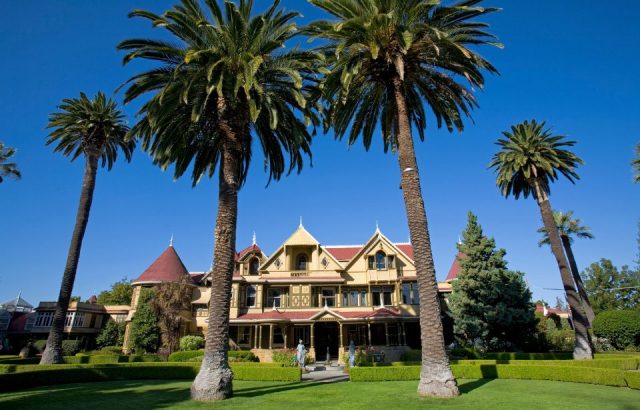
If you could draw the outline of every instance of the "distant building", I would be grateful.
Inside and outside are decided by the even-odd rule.
[[[15,298],[0,304],[0,351],[7,351],[13,346],[19,346],[22,341],[29,338],[31,329],[35,319],[35,313],[33,313],[33,306],[19,295]]]

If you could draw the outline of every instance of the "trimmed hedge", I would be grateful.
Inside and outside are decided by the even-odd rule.
[[[122,363],[120,364],[78,364],[56,365],[6,365],[0,366],[0,391],[9,391],[32,387],[60,384],[115,380],[158,379],[194,379],[198,372],[201,365],[194,363]],[[254,366],[243,364],[231,364],[235,380],[276,381],[301,382],[301,369],[270,366]]]
[[[640,373],[633,371],[626,371],[617,369],[591,368],[583,366],[535,365],[507,365],[483,364],[479,365],[459,364],[453,364],[451,367],[455,377],[463,379],[514,379],[547,380],[596,384],[601,385],[628,387],[640,390]],[[419,380],[420,374],[420,366],[410,366],[400,367],[391,366],[387,367],[357,367],[350,370],[350,380],[356,382]]]
[[[195,350],[191,351],[181,351],[172,353],[168,358],[168,362],[187,362],[198,357],[204,356],[204,351],[200,350]],[[240,351],[230,350],[228,352],[229,362],[258,362],[258,358],[250,351]]]
[[[160,362],[161,360],[159,356],[154,354],[144,355],[124,355],[102,354],[98,354],[94,355],[87,355],[64,357],[65,364],[112,364],[121,363],[144,362]]]
[[[198,350],[194,351],[180,351],[172,353],[168,357],[168,362],[187,362],[196,357],[203,356],[205,352]]]
[[[450,355],[452,358],[473,359],[502,360],[573,360],[573,352],[559,352],[537,353],[507,352],[495,352],[481,353],[472,349],[462,348],[451,350]],[[421,360],[420,356],[417,360]]]

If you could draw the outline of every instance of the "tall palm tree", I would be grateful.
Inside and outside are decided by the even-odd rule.
[[[144,149],[151,153],[156,163],[164,169],[175,163],[175,178],[181,177],[193,162],[191,177],[195,186],[204,175],[213,176],[217,167],[219,171],[218,209],[215,230],[211,295],[205,353],[201,368],[191,388],[191,398],[198,400],[220,400],[232,395],[232,374],[227,358],[230,299],[235,250],[238,192],[247,176],[255,136],[264,154],[270,180],[279,178],[287,171],[285,153],[288,157],[288,172],[301,170],[305,154],[310,157],[311,131],[308,127],[319,123],[312,104],[306,100],[315,83],[314,79],[322,62],[320,54],[295,48],[286,50],[284,45],[298,34],[294,20],[298,13],[278,10],[278,0],[262,14],[252,16],[252,0],[240,0],[237,4],[227,0],[222,9],[215,0],[205,0],[206,12],[197,0],[182,0],[177,6],[161,15],[139,10],[130,15],[150,20],[155,27],[163,27],[169,32],[174,42],[143,39],[134,39],[122,42],[118,48],[129,51],[124,60],[142,59],[158,61],[161,65],[129,79],[130,85],[126,93],[126,102],[148,93],[154,94],[140,109],[141,120],[132,128],[132,135],[141,138]]]
[[[640,183],[640,144],[637,144],[635,148],[636,153],[636,157],[631,163],[636,173],[634,176],[634,182],[639,183]]]
[[[21,174],[17,167],[16,163],[12,162],[7,162],[16,154],[16,149],[9,147],[5,147],[3,143],[0,141],[0,183],[2,183],[5,177],[11,177],[17,179],[21,178]]]
[[[111,169],[120,148],[126,160],[130,161],[136,142],[126,140],[126,135],[129,130],[124,117],[116,102],[99,91],[94,98],[90,99],[82,92],[79,98],[64,99],[59,107],[60,111],[50,114],[48,128],[53,128],[48,137],[46,145],[55,144],[55,151],[71,157],[71,162],[82,155],[85,159],[85,170],[77,214],[54,316],[48,339],[46,348],[39,364],[63,363],[62,350],[63,331],[76,274],[83,238],[88,222],[96,181],[98,165]]]
[[[426,104],[436,118],[438,127],[445,123],[449,131],[463,129],[462,115],[468,115],[477,104],[471,90],[457,81],[465,77],[472,87],[483,87],[483,69],[495,74],[496,69],[475,51],[476,46],[486,44],[500,45],[493,42],[494,36],[484,31],[486,24],[475,21],[476,17],[483,16],[498,9],[477,7],[480,0],[461,1],[444,7],[439,0],[309,0],[313,4],[329,13],[337,20],[314,22],[306,30],[311,36],[328,40],[323,48],[330,59],[331,72],[324,78],[323,89],[327,104],[326,127],[332,127],[340,140],[348,133],[348,143],[352,144],[361,136],[366,150],[370,147],[374,131],[380,122],[385,151],[397,152],[401,175],[401,184],[415,260],[420,296],[420,317],[422,348],[422,370],[417,392],[421,395],[447,397],[458,395],[458,389],[445,351],[435,271],[411,128],[413,123],[422,141],[427,123]]]
[[[573,237],[590,239],[594,238],[590,227],[581,225],[581,220],[577,218],[572,220],[573,211],[569,211],[565,213],[553,211],[553,218],[558,229],[564,250],[568,260],[573,278],[579,295],[582,308],[586,315],[590,326],[591,326],[595,315],[590,303],[583,281],[582,281],[572,249]],[[537,232],[543,234],[543,238],[538,243],[539,246],[550,245],[550,240],[545,227],[540,227]]]
[[[558,179],[560,173],[573,183],[579,177],[575,170],[578,165],[583,163],[582,159],[564,148],[574,146],[576,141],[567,141],[564,136],[553,135],[550,129],[545,129],[545,123],[531,120],[512,126],[510,131],[503,132],[505,139],[499,139],[496,144],[502,149],[494,157],[489,167],[494,169],[497,174],[497,185],[505,197],[514,196],[517,200],[521,195],[525,198],[533,196],[539,206],[544,226],[548,235],[552,252],[558,264],[563,285],[571,311],[576,336],[573,355],[575,359],[593,359],[593,350],[587,329],[588,321],[581,307],[567,259],[564,253],[561,238],[555,222],[549,198],[550,192],[550,184]]]

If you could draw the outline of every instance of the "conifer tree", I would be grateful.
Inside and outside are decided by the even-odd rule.
[[[523,349],[535,336],[536,322],[531,294],[523,278],[523,273],[508,270],[504,257],[507,252],[503,249],[496,249],[495,240],[484,235],[475,215],[469,211],[467,226],[463,234],[463,241],[457,247],[462,255],[459,259],[461,272],[453,283],[453,292],[451,298],[451,307],[454,318],[454,332],[457,339],[461,344],[484,350]]]

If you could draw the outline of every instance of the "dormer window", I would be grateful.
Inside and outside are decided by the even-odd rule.
[[[308,259],[306,254],[299,254],[296,259],[296,270],[301,271],[307,271]]]
[[[252,275],[258,275],[259,271],[260,262],[258,258],[256,257],[255,257],[251,259],[249,265],[249,274]]]

